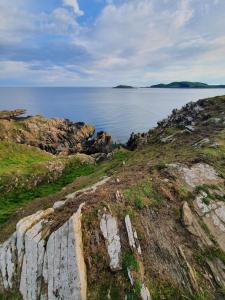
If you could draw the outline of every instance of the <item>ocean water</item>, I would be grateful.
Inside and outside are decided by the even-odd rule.
[[[225,95],[225,89],[149,89],[145,88],[133,89],[94,88],[15,88],[2,87],[0,90],[0,110],[9,110],[19,108],[27,109],[27,115],[40,114],[49,117],[60,117],[67,118],[74,122],[83,121],[95,125],[97,131],[104,130],[111,133],[115,141],[122,142],[126,142],[132,132],[143,132],[156,126],[157,122],[169,115],[172,109],[181,107],[188,102],[212,96],[221,95]]]

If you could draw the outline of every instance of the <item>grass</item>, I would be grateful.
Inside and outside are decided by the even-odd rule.
[[[133,271],[139,272],[140,268],[139,264],[135,257],[133,253],[127,253],[123,256],[122,263],[123,269],[126,273],[128,268],[131,270],[135,270]]]
[[[203,250],[199,253],[196,255],[196,259],[200,265],[205,263],[207,259],[211,261],[216,260],[214,259],[218,259],[221,260],[225,265],[225,252],[220,249],[221,248],[213,247],[208,247],[208,248],[203,251]]]
[[[155,190],[151,181],[147,180],[148,181],[141,182],[136,185],[131,187],[125,191],[124,190],[124,195],[125,199],[129,201],[136,209],[141,209],[148,206],[152,205],[156,206],[160,206],[163,201],[163,199],[161,195],[155,191]]]
[[[53,156],[45,152],[40,150],[37,148],[28,146],[5,141],[0,141],[0,176],[10,174],[16,174],[20,175],[33,173],[38,172],[42,169],[42,164],[48,161],[54,160]]]
[[[60,191],[63,187],[72,182],[77,178],[83,176],[88,176],[95,173],[94,178],[98,179],[105,175],[109,172],[121,166],[122,161],[126,160],[129,156],[129,152],[125,151],[117,151],[111,161],[105,161],[99,165],[87,164],[83,165],[79,162],[75,160],[69,164],[63,173],[58,179],[53,182],[49,183],[43,183],[33,188],[29,188],[25,186],[24,188],[0,195],[0,226],[4,224],[13,213],[19,208],[36,198],[45,197]]]

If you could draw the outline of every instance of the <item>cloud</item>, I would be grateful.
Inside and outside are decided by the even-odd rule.
[[[27,84],[72,85],[105,85],[110,86],[119,82],[142,85],[168,80],[188,79],[213,81],[216,77],[222,81],[224,77],[225,61],[225,25],[223,13],[225,8],[225,1],[199,0],[116,0],[112,1],[96,0],[101,2],[101,9],[92,21],[88,19],[84,0],[81,10],[77,1],[73,0],[48,1],[49,6],[45,7],[45,1],[38,2],[38,9],[35,0],[12,0],[10,6],[6,0],[0,0],[0,84],[5,83],[6,77],[8,81]],[[91,6],[88,13],[90,17]]]
[[[77,0],[63,0],[63,4],[66,6],[68,6],[72,8],[75,14],[75,15],[80,16],[84,15],[84,12],[81,10],[80,9],[79,5]]]

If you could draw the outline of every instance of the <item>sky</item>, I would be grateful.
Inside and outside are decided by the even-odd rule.
[[[225,84],[225,0],[37,0],[0,0],[0,86],[113,86],[119,84],[127,84],[137,86],[147,86],[158,83],[184,80],[205,82],[213,84]]]

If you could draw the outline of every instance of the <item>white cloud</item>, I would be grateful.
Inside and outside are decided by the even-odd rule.
[[[82,10],[81,11],[77,0],[63,0],[63,4],[66,6],[68,6],[72,8],[74,12],[77,16],[81,16],[85,13]]]
[[[225,62],[225,23],[223,13],[225,6],[225,1],[199,0],[121,0],[115,1],[95,0],[106,4],[93,23],[88,22],[84,25],[79,24],[79,17],[83,14],[76,0],[61,0],[61,7],[55,7],[48,13],[40,11],[36,14],[28,10],[28,5],[23,4],[32,0],[12,0],[13,5],[9,5],[7,0],[0,0],[0,43],[5,46],[9,43],[21,46],[26,45],[27,52],[20,57],[16,56],[15,62],[11,57],[6,55],[5,63],[0,61],[2,71],[0,79],[17,77],[21,80],[28,81],[37,84],[82,85],[110,85],[120,82],[143,85],[159,81],[179,79],[187,79],[201,80],[205,78],[224,78]],[[25,60],[26,54],[34,48],[39,50]],[[49,48],[47,43],[50,38],[54,41]],[[60,48],[60,52],[55,52],[54,46]],[[38,51],[45,54],[35,56]],[[53,44],[59,38],[60,44]],[[205,10],[206,3],[209,13]],[[45,49],[41,47],[45,44]]]
[[[193,16],[194,12],[191,6],[190,0],[180,0],[178,7],[176,11],[173,16],[174,18],[174,23],[177,29],[185,25]]]

